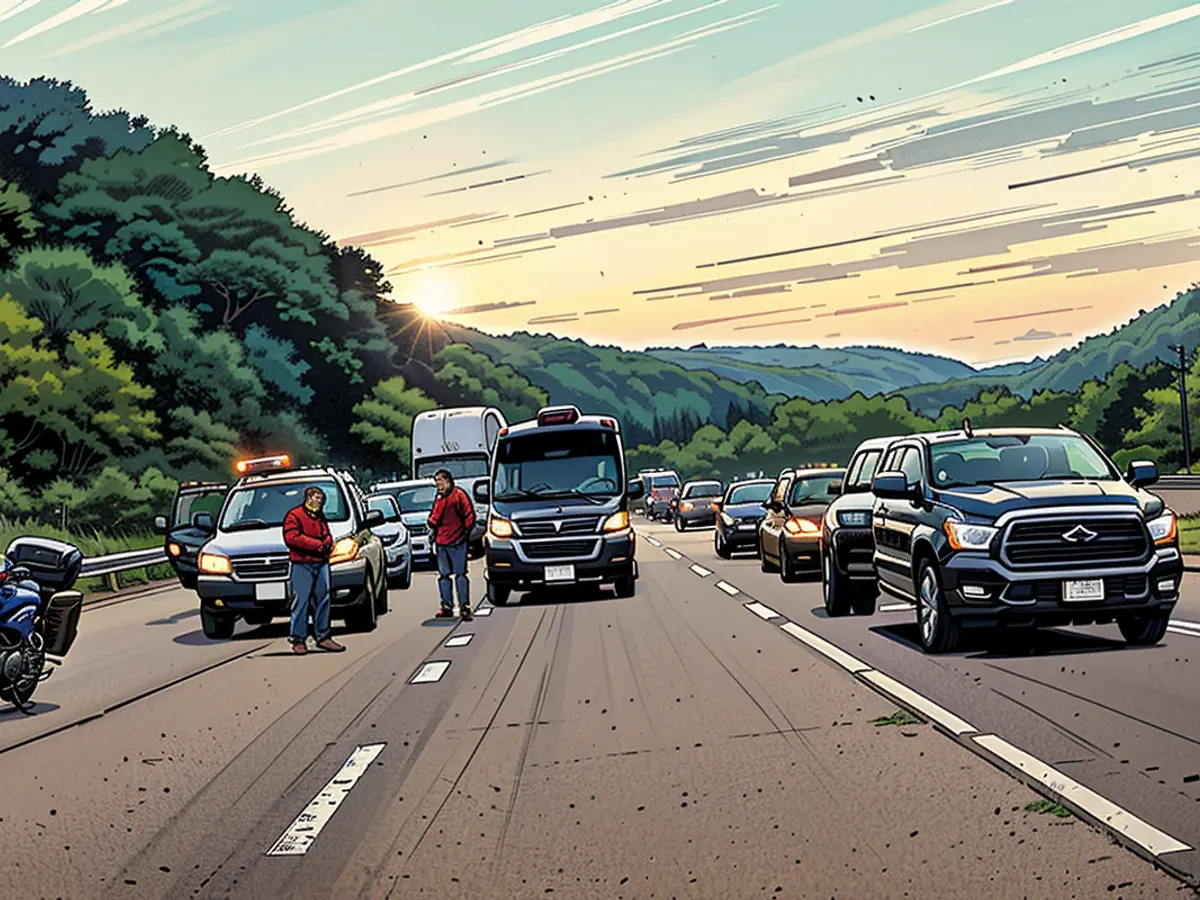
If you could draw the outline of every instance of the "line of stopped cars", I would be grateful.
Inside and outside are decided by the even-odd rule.
[[[874,615],[878,598],[885,595],[913,606],[921,648],[927,653],[948,653],[959,645],[964,631],[988,631],[1018,640],[1034,628],[1116,624],[1128,644],[1153,645],[1162,640],[1178,597],[1183,571],[1176,516],[1150,488],[1159,478],[1155,463],[1134,460],[1123,474],[1092,438],[1064,427],[973,429],[967,420],[959,430],[873,439],[859,445],[845,469],[788,469],[775,478],[733,482],[711,505],[715,553],[725,560],[742,551],[757,554],[764,572],[777,572],[786,583],[819,576],[829,616]],[[706,517],[689,517],[677,503],[676,528],[707,522]],[[700,482],[682,484],[676,491],[686,501],[690,489]],[[642,478],[666,478],[658,471]]]

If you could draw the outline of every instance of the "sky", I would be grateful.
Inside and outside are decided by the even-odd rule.
[[[397,300],[492,334],[523,330],[630,347],[748,344],[883,345],[946,355],[980,366],[1052,354],[1171,299],[1200,277],[1200,4],[1167,0],[999,0],[810,2],[806,0],[527,0],[510,4],[453,0],[0,0],[0,72],[23,79],[50,75],[85,87],[98,110],[125,108],[199,139],[219,175],[259,173],[310,226],[366,249],[384,264]]]

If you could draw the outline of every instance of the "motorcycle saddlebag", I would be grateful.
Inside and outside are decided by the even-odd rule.
[[[15,563],[30,569],[32,580],[40,585],[45,593],[70,589],[78,579],[84,555],[77,547],[61,541],[30,536],[16,538],[7,547],[6,556]]]
[[[75,641],[83,600],[83,593],[76,591],[61,591],[52,596],[45,610],[44,619],[45,652],[49,655],[64,658]]]

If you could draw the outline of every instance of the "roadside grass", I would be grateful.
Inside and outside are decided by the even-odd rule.
[[[896,725],[913,725],[924,724],[923,720],[916,717],[904,710],[899,710],[890,716],[877,718],[870,723],[878,727]]]
[[[1189,554],[1195,554],[1200,553],[1200,516],[1185,517],[1178,518],[1178,527],[1181,552]]]
[[[1071,812],[1060,804],[1046,799],[1042,799],[1037,801],[1029,803],[1024,809],[1028,812],[1043,814],[1052,814],[1057,817],[1062,818],[1068,818],[1072,816]]]
[[[11,520],[0,515],[0,550],[5,550],[14,538],[32,536],[64,541],[80,548],[85,558],[150,548],[160,545],[162,537],[151,534],[113,535],[91,528],[77,533],[29,520]],[[174,578],[173,569],[166,563],[118,573],[118,587],[126,587]],[[107,592],[109,588],[104,578],[80,579],[75,588],[86,594]]]

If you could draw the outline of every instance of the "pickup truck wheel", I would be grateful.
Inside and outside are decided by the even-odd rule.
[[[1164,616],[1153,618],[1128,616],[1118,619],[1118,626],[1123,636],[1129,644],[1139,646],[1147,646],[1159,643],[1165,635],[1170,618]]]
[[[244,620],[247,625],[258,627],[268,625],[272,622],[273,618],[272,614],[268,612],[252,612],[244,615]]]
[[[831,617],[840,617],[848,615],[851,610],[851,605],[847,590],[848,585],[844,582],[833,561],[830,552],[826,551],[822,556],[822,569],[824,604],[827,614]]]
[[[877,593],[873,585],[854,585],[852,582],[849,586],[850,590],[850,600],[855,616],[873,616],[876,609]]]
[[[505,605],[508,601],[511,594],[511,588],[499,586],[492,582],[488,582],[487,589],[487,597],[492,606],[498,606]]]
[[[228,640],[233,636],[236,620],[232,614],[224,613],[218,613],[208,608],[201,606],[201,625],[205,637],[211,640]]]
[[[918,597],[917,610],[917,622],[920,641],[925,652],[933,654],[949,652],[957,645],[959,634],[958,625],[949,615],[935,565],[926,559],[921,564],[916,584]]]
[[[634,597],[636,592],[636,580],[631,576],[617,579],[614,583],[615,594],[617,598],[625,599]]]

